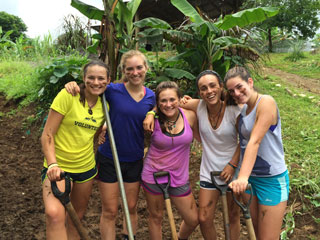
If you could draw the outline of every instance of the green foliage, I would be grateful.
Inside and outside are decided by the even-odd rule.
[[[85,50],[89,45],[88,41],[90,36],[90,26],[86,26],[83,22],[82,24],[80,17],[71,14],[69,15],[64,17],[64,21],[62,27],[62,29],[63,33],[58,37],[57,42],[57,46],[60,50],[65,51],[70,51],[70,49],[76,49],[80,50],[81,49]]]
[[[174,63],[180,64],[184,61],[184,70],[195,76],[205,69],[214,69],[224,77],[229,68],[235,65],[244,65],[249,62],[255,62],[259,57],[259,52],[246,43],[246,39],[249,34],[247,31],[240,31],[237,25],[239,21],[243,25],[259,22],[277,13],[277,9],[271,8],[258,8],[243,11],[237,14],[226,16],[221,20],[217,22],[205,19],[185,0],[171,0],[171,3],[193,22],[182,26],[174,31],[169,24],[162,20],[154,18],[146,18],[134,23],[140,28],[146,29],[138,34],[139,42],[148,43],[152,44],[154,48],[162,44],[164,40],[171,42],[175,47],[178,53],[177,55],[162,62],[163,64]],[[194,87],[194,82],[189,85]],[[183,78],[188,80],[188,76]],[[194,88],[189,88],[189,90],[194,90]]]
[[[18,37],[19,39],[20,35],[21,35],[25,36],[24,32],[28,31],[27,30],[27,28],[25,24],[22,19],[14,15],[9,14],[3,11],[1,11],[0,14],[0,26],[1,26],[4,33],[9,32],[7,31],[12,31],[12,32],[9,37],[11,41],[15,42]]]
[[[280,69],[283,71],[296,74],[303,77],[306,77],[320,80],[320,54],[315,55],[308,52],[304,52],[303,55],[304,54],[306,58],[303,58],[295,62],[287,61],[284,59],[290,55],[290,53],[270,54],[269,55],[269,61],[266,61],[267,66],[275,68]]]
[[[34,66],[27,62],[15,61],[8,61],[10,60],[1,62],[0,67],[0,92],[4,92],[8,99],[23,99],[23,104],[27,104],[37,100],[39,87],[38,76],[36,72],[34,72]]]
[[[290,55],[285,58],[285,59],[290,61],[295,62],[305,57],[303,53],[304,43],[304,41],[300,40],[296,40],[298,41],[293,41],[291,44],[291,51]]]
[[[38,99],[43,109],[47,109],[52,102],[55,97],[64,86],[68,82],[73,81],[82,82],[81,72],[82,66],[88,62],[87,57],[83,57],[78,55],[71,55],[73,56],[68,56],[61,58],[57,58],[53,59],[51,63],[45,66],[38,68],[37,71],[39,74],[39,84],[42,86],[38,93],[39,99]]]
[[[260,27],[266,30],[271,29],[274,27],[278,27],[283,30],[305,39],[309,37],[311,38],[315,35],[316,31],[320,26],[320,21],[318,17],[319,12],[320,8],[320,2],[317,0],[281,0],[277,1],[261,0],[246,0],[243,8],[250,8],[260,6],[271,6],[280,8],[279,14],[272,18],[262,23]]]

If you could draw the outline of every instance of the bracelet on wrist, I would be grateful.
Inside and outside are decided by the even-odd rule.
[[[232,167],[234,169],[238,168],[236,167],[238,166],[231,164],[233,163],[228,162],[228,165]]]
[[[56,163],[52,163],[48,166],[48,170],[49,170],[54,167],[57,167],[59,165]]]
[[[152,114],[154,116],[156,116],[156,112],[152,110],[152,111],[147,112],[147,114],[145,115]]]

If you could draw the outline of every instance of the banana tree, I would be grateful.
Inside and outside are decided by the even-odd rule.
[[[135,41],[133,37],[134,29],[133,23],[136,12],[142,0],[132,0],[131,2],[125,3],[120,0],[103,0],[104,10],[101,10],[93,6],[84,3],[79,0],[71,0],[71,5],[83,14],[90,19],[102,21],[99,31],[99,33],[92,36],[95,40],[94,45],[87,50],[94,52],[98,51],[100,59],[108,63],[110,67],[112,80],[115,80],[117,75],[117,68],[119,60],[119,51],[122,49],[129,49],[133,48]]]
[[[190,72],[197,74],[205,69],[215,69],[223,76],[230,67],[235,64],[242,64],[247,60],[256,61],[260,54],[253,48],[248,45],[244,36],[245,31],[240,31],[244,27],[262,21],[277,14],[278,9],[274,8],[263,8],[263,7],[245,10],[232,15],[227,15],[222,19],[215,21],[208,19],[204,19],[188,1],[184,0],[171,0],[171,3],[187,17],[191,20],[185,25],[180,26],[178,29],[172,29],[170,25],[162,20],[154,18],[149,18],[143,19],[135,23],[136,26],[147,29],[139,33],[140,40],[145,41],[160,42],[164,39],[173,43],[178,51],[178,55],[166,60],[169,61],[175,61],[179,59],[183,59],[190,64]]]

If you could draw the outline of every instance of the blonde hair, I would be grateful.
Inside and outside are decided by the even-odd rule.
[[[125,75],[123,73],[125,69],[127,60],[135,56],[140,56],[143,61],[143,63],[146,69],[150,68],[149,67],[148,65],[146,56],[141,52],[138,50],[130,50],[128,51],[122,55],[120,62],[119,67],[120,70],[122,75],[121,80],[122,82],[126,82]]]

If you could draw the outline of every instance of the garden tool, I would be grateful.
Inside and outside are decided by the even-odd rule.
[[[62,203],[71,219],[81,238],[81,239],[85,240],[89,240],[89,238],[88,234],[86,230],[82,225],[78,216],[74,209],[69,196],[71,191],[71,187],[70,178],[69,174],[64,174],[66,173],[62,172],[60,177],[65,179],[65,190],[66,191],[62,192],[59,190],[55,181],[51,181],[51,188],[54,195]]]
[[[119,185],[120,193],[122,201],[122,205],[124,209],[125,218],[127,227],[129,240],[134,240],[134,236],[133,234],[129,211],[124,187],[122,175],[119,161],[114,138],[111,122],[108,110],[107,102],[104,94],[103,93],[102,98],[102,99],[104,111],[107,127],[108,134],[111,148],[114,161],[114,165],[116,170],[117,177]]]
[[[170,226],[173,240],[178,240],[177,232],[176,231],[176,227],[174,221],[172,210],[171,203],[169,195],[168,190],[170,186],[170,173],[166,171],[160,171],[162,172],[157,172],[153,173],[153,175],[155,182],[159,188],[160,188],[163,193],[164,198]],[[167,182],[164,186],[164,184],[159,184],[158,182],[158,178],[161,177],[165,177],[163,176],[167,176]]]
[[[224,226],[225,234],[225,238],[226,240],[230,240],[230,225],[228,211],[227,198],[226,193],[228,188],[228,184],[219,185],[215,180],[216,175],[217,176],[220,176],[221,172],[222,171],[211,171],[210,173],[212,182],[220,192],[222,204],[223,212]]]
[[[232,190],[232,195],[234,199],[234,200],[241,209],[243,213],[245,220],[247,228],[249,235],[249,239],[252,240],[256,240],[255,232],[254,229],[250,213],[250,205],[252,200],[253,194],[251,186],[251,184],[248,184],[247,189],[248,190],[250,190],[250,197],[246,204],[242,203],[234,196],[233,192]]]

